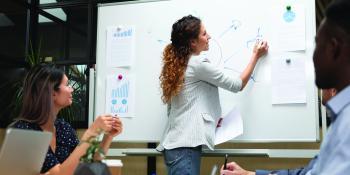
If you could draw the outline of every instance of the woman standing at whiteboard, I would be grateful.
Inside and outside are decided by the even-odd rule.
[[[164,136],[156,150],[163,151],[168,174],[173,175],[196,175],[200,174],[200,165],[202,144],[213,150],[214,148],[215,129],[221,114],[221,109],[219,99],[218,87],[220,87],[233,92],[237,92],[243,89],[247,83],[259,58],[267,53],[268,47],[267,42],[258,42],[254,47],[250,62],[239,77],[233,77],[222,72],[222,70],[211,64],[209,60],[205,58],[197,57],[201,52],[209,49],[209,41],[210,37],[200,19],[190,15],[182,18],[175,22],[172,27],[171,38],[171,44],[167,45],[163,53],[163,68],[160,77],[161,88],[163,92],[162,97],[163,102],[168,105],[168,122],[164,132]]]

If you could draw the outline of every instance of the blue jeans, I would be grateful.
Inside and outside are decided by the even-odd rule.
[[[163,155],[164,153],[164,157],[165,163],[167,167],[168,175],[199,175],[200,173],[201,153],[202,149],[200,148],[203,146],[199,146],[195,147],[184,147],[167,150],[165,149]]]

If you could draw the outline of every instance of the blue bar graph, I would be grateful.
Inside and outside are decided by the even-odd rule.
[[[129,94],[128,96],[129,83],[126,83],[124,84],[118,88],[114,89],[112,89],[112,92],[111,97],[114,98],[128,98]]]
[[[128,113],[129,112],[128,109],[129,104],[128,102],[129,94],[130,82],[128,81],[116,88],[111,90],[111,101],[110,112],[116,114]]]
[[[113,35],[116,37],[120,38],[127,37],[131,37],[133,34],[133,30],[131,29],[128,30],[120,32],[118,32],[115,34]]]

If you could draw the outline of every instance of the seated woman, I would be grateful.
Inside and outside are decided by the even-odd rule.
[[[58,119],[57,116],[60,110],[72,104],[72,96],[73,88],[68,85],[68,79],[63,70],[54,65],[40,64],[30,70],[24,80],[23,93],[23,105],[19,117],[12,127],[17,128],[44,131],[51,132],[53,136],[42,168],[41,173],[53,175],[59,174],[62,175],[72,175],[79,163],[80,158],[85,154],[89,146],[88,140],[93,137],[99,135],[101,131],[104,132],[104,136],[101,142],[101,146],[106,154],[114,137],[121,133],[122,129],[122,124],[120,119],[107,114],[98,116],[91,126],[86,130],[81,139],[82,141],[80,144],[74,129],[62,119]]]

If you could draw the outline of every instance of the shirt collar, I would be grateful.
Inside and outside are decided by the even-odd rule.
[[[346,106],[350,104],[350,85],[349,85],[341,91],[335,96],[328,101],[326,105],[328,109],[332,112],[332,121],[334,121],[339,114]]]

